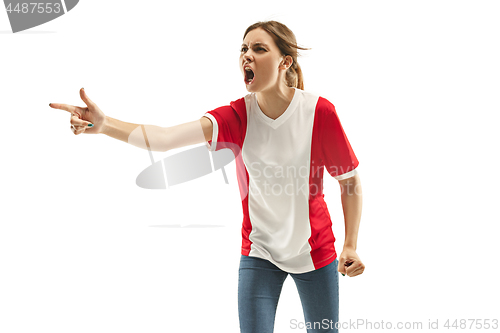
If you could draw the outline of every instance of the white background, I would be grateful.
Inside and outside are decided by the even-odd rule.
[[[5,333],[62,332],[239,332],[237,293],[242,214],[234,162],[226,167],[230,185],[226,185],[220,172],[165,190],[145,190],[135,185],[136,176],[151,163],[148,152],[103,135],[75,135],[71,132],[68,112],[49,108],[49,102],[86,106],[78,95],[81,86],[106,115],[132,123],[171,126],[198,119],[205,113],[247,94],[238,65],[239,48],[246,28],[257,21],[278,20],[294,31],[299,45],[311,48],[298,59],[304,73],[305,90],[325,97],[335,105],[345,131],[360,162],[359,169],[363,187],[363,209],[357,251],[367,269],[357,277],[340,276],[340,321],[347,322],[362,319],[375,323],[422,322],[425,332],[429,321],[438,319],[441,331],[446,319],[499,319],[498,215],[498,125],[500,76],[499,9],[498,1],[312,1],[241,1],[147,2],[86,0],[60,18],[23,32],[12,34],[6,11],[0,11],[0,96],[2,161],[1,168],[0,279],[0,331]],[[291,328],[291,320],[304,321],[299,297],[292,279],[287,277],[277,310],[275,332],[306,332]],[[344,223],[338,183],[325,172],[324,190],[340,255],[344,239]],[[153,153],[156,161],[173,153]],[[364,326],[349,331],[365,332]]]

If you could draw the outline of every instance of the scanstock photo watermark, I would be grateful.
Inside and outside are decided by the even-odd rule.
[[[202,126],[199,120],[171,127],[164,127],[145,125],[138,126],[128,135],[127,142],[140,148],[148,150],[151,162],[136,178],[136,184],[140,187],[146,189],[164,189],[199,178],[220,170],[225,183],[229,183],[224,167],[235,159],[236,165],[236,172],[242,201],[251,193],[256,197],[263,196],[280,198],[284,196],[294,197],[298,196],[321,197],[323,189],[323,177],[324,171],[342,182],[342,194],[361,194],[361,185],[352,178],[358,172],[352,166],[324,165],[321,158],[301,160],[293,157],[289,152],[281,152],[277,158],[271,158],[265,163],[260,156],[262,152],[249,149],[245,150],[238,144],[230,142],[206,141]],[[205,142],[205,146],[199,146],[171,154],[171,155],[156,162],[152,152],[167,152],[184,146],[188,143],[192,144]],[[245,162],[247,156],[255,162],[249,164]],[[181,139],[177,133],[186,133]],[[273,161],[279,160],[284,162],[279,164]]]
[[[4,0],[4,4],[11,27],[13,33],[15,33],[26,30],[53,20],[65,14],[74,8],[80,0],[38,1],[33,2],[27,1]]]
[[[136,183],[139,187],[147,189],[167,189],[172,186],[184,183],[207,175],[220,170],[227,185],[229,182],[224,167],[236,159],[236,171],[240,188],[241,200],[245,199],[249,192],[256,196],[276,197],[289,196],[313,196],[320,195],[323,190],[323,179],[321,171],[323,167],[323,175],[328,172],[334,175],[345,175],[347,179],[355,175],[358,171],[349,167],[335,166],[327,167],[323,165],[315,165],[314,161],[307,160],[301,161],[290,161],[290,165],[280,165],[265,163],[261,161],[245,164],[240,147],[232,143],[217,143],[224,148],[214,151],[205,146],[200,146],[179,152],[157,161],[153,158],[152,150],[148,148],[150,154],[151,164],[137,176]],[[361,184],[349,179],[341,188],[341,194],[354,195],[361,195]],[[144,134],[140,133],[128,140],[133,144],[139,147],[147,146],[136,136]],[[155,137],[150,129],[147,137]],[[156,148],[161,151],[160,147]]]
[[[426,321],[386,321],[382,320],[378,321],[363,319],[350,320],[345,322],[340,321],[336,322],[329,319],[324,319],[318,322],[306,322],[295,319],[290,319],[290,329],[334,329],[355,330],[359,329],[368,330],[391,329],[397,329],[401,330],[405,329],[412,330],[418,329],[435,330],[463,330],[468,332],[471,330],[499,330],[498,319],[460,319],[454,318],[452,319],[429,319]]]

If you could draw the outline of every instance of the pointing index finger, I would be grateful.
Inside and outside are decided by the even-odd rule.
[[[58,109],[64,110],[69,112],[72,114],[76,113],[77,109],[77,107],[71,105],[56,103],[50,103],[49,106],[53,108]]]

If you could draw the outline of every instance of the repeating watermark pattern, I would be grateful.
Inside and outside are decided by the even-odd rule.
[[[219,142],[218,145],[228,147],[217,151],[209,151],[206,146],[199,146],[170,156],[155,162],[150,151],[151,157],[151,165],[144,169],[136,178],[136,183],[139,187],[147,189],[166,189],[171,186],[178,185],[207,175],[221,169],[225,183],[229,184],[224,167],[235,159],[241,158],[240,149],[236,144]],[[284,166],[273,166],[258,162],[252,162],[245,171],[241,163],[237,164],[237,171],[241,178],[240,189],[241,198],[243,201],[250,192],[253,197],[308,196],[315,196],[322,192],[321,184],[309,183],[309,161],[304,161],[301,166],[292,165]],[[361,194],[361,184],[347,181],[341,188],[341,194],[351,195],[356,194]],[[250,176],[252,182],[247,186],[247,171]],[[339,168],[337,173],[342,174],[352,170],[346,171]]]
[[[225,183],[229,184],[224,166],[235,160],[241,198],[242,202],[250,192],[255,198],[262,197],[270,198],[287,196],[296,197],[303,197],[321,195],[322,191],[322,180],[315,178],[311,183],[310,176],[318,177],[323,166],[331,175],[344,175],[354,170],[353,166],[339,166],[315,165],[313,160],[306,160],[300,161],[290,157],[280,164],[270,161],[265,162],[257,156],[253,157],[254,161],[248,165],[243,162],[242,149],[237,144],[230,142],[207,142],[200,120],[169,127],[162,127],[150,125],[140,125],[129,134],[127,142],[142,149],[147,149],[150,155],[151,165],[144,169],[136,178],[136,183],[139,187],[147,189],[163,189],[205,176],[221,169]],[[199,146],[181,152],[155,162],[152,151],[164,152],[202,142],[206,142],[206,146]],[[342,181],[342,194],[361,194],[360,184],[350,178]]]
[[[76,6],[79,0],[39,1],[33,2],[14,0],[4,0],[4,3],[10,23],[13,33],[29,29],[40,25],[55,19],[65,14]]]
[[[145,169],[137,176],[136,183],[139,187],[147,189],[165,189],[169,186],[173,186],[179,184],[205,176],[220,169],[223,175],[226,184],[229,184],[224,168],[224,166],[230,163],[235,158],[233,152],[228,149],[222,149],[218,151],[209,151],[206,146],[199,146],[194,148],[172,155],[156,162],[152,159],[152,164]]]
[[[343,329],[345,330],[350,329],[354,330],[361,329],[366,330],[393,329],[404,330],[402,329],[415,330],[423,329],[438,330],[442,329],[453,330],[499,330],[498,319],[457,319],[452,319],[441,320],[437,319],[428,319],[427,322],[423,321],[406,322],[398,321],[395,322],[382,320],[378,321],[372,321],[365,319],[349,320],[349,322],[343,322],[341,321],[335,322],[329,319],[324,319],[318,322],[307,322],[299,321],[295,319],[291,319],[290,324],[290,329]]]
[[[147,189],[166,189],[171,186],[187,182],[220,170],[223,175],[225,183],[229,184],[224,167],[236,158],[241,158],[239,146],[231,143],[224,143],[225,146],[234,146],[233,149],[221,149],[217,151],[210,151],[204,146],[199,146],[170,156],[155,162],[151,154],[151,165],[144,169],[136,178],[136,183],[139,187]],[[250,192],[255,197],[308,196],[315,196],[322,192],[321,184],[309,183],[309,169],[306,165],[309,161],[305,161],[303,166],[270,166],[258,161],[250,164],[248,170],[244,169],[241,162],[237,167],[237,171],[241,178],[240,189],[241,198],[243,201]],[[347,181],[341,188],[341,194],[354,195],[361,195],[361,183]],[[247,174],[247,170],[251,178],[250,186],[247,185]],[[338,172],[342,174],[348,172],[339,168]]]

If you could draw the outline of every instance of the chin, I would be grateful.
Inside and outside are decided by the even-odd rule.
[[[245,85],[247,91],[250,92],[258,92],[259,90],[254,88],[257,88],[253,85]]]
[[[266,87],[265,83],[261,82],[255,83],[257,82],[253,82],[251,85],[245,84],[245,87],[248,92],[256,92],[254,93],[260,92],[264,92],[262,91],[267,90],[271,87],[268,85]]]

